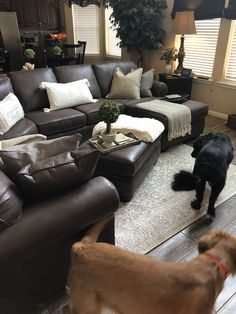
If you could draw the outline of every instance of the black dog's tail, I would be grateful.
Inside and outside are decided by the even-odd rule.
[[[199,180],[199,178],[194,176],[192,173],[182,170],[174,175],[174,179],[171,185],[172,189],[175,191],[187,191],[194,190],[196,187],[196,185]]]

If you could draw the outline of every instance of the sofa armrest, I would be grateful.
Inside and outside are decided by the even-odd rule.
[[[159,80],[154,80],[153,83],[153,87],[152,85],[151,91],[154,97],[164,97],[168,92],[168,87],[166,83],[158,81]]]

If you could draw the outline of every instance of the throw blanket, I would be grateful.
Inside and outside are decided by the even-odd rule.
[[[4,140],[0,141],[0,149],[2,149],[13,146],[20,144],[24,144],[47,139],[48,138],[44,135],[40,134],[33,134],[31,135],[26,135],[10,139],[6,140]]]
[[[168,139],[169,141],[175,138],[186,135],[191,133],[191,112],[189,108],[187,106],[173,103],[157,99],[158,100],[147,101],[149,102],[140,103],[136,105],[139,108],[159,113],[167,117],[168,119]]]
[[[144,118],[132,117],[127,115],[121,114],[118,118],[116,122],[112,124],[112,129],[122,133],[127,134],[131,132],[139,139],[145,142],[154,142],[160,135],[164,130],[164,125],[159,121],[154,119],[148,118]],[[104,122],[100,122],[94,127],[93,132],[93,136],[94,136],[101,132],[101,131],[106,129],[106,125]]]

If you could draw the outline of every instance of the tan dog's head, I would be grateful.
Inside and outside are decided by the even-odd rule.
[[[234,272],[236,272],[236,237],[235,237],[228,233],[218,230],[214,230],[208,234],[203,236],[199,239],[198,246],[199,253],[204,253],[204,252],[213,248],[218,248],[219,250],[224,252],[224,254],[228,254],[231,260],[234,267]]]

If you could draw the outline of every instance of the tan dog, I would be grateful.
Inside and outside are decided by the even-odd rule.
[[[119,314],[190,314],[208,314],[212,312],[215,301],[223,286],[228,273],[235,274],[236,270],[236,238],[227,233],[220,231],[214,231],[201,238],[198,244],[200,255],[189,262],[163,262],[148,256],[144,256],[104,243],[94,243],[107,220],[103,220],[92,228],[81,242],[75,243],[72,248],[72,255],[71,266],[68,279],[71,301],[71,309],[73,314],[99,314],[104,305]]]

